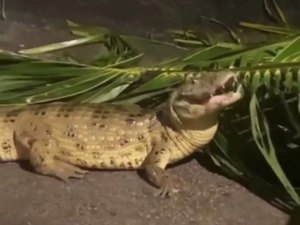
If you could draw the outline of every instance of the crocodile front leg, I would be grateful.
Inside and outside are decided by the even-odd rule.
[[[169,172],[165,170],[166,167],[169,162],[170,158],[170,152],[162,146],[158,145],[153,148],[153,149],[147,157],[144,163],[144,167],[143,167],[145,171],[147,176],[151,183],[160,189],[158,193],[158,195],[162,196],[163,197],[168,197],[172,195],[173,194],[178,192],[178,190],[174,188],[174,184],[173,177]]]

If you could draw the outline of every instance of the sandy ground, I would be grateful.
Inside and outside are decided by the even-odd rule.
[[[37,225],[41,224],[48,225],[56,224],[65,225],[69,224],[80,225],[92,225],[96,224],[107,225],[153,225],[157,224],[196,225],[251,225],[255,224],[270,225],[282,225],[286,224],[288,217],[277,209],[274,208],[251,193],[240,185],[217,174],[212,173],[202,167],[195,159],[171,169],[182,189],[179,194],[169,199],[162,199],[155,196],[156,190],[146,182],[135,172],[109,172],[95,171],[91,173],[82,180],[74,180],[69,184],[50,178],[36,175],[21,168],[16,164],[2,164],[0,178],[2,182],[0,189],[0,199],[2,203],[0,207],[0,224],[21,225]]]
[[[161,199],[154,196],[156,190],[142,179],[136,172],[110,172],[96,171],[92,172],[82,180],[73,180],[69,185],[54,179],[37,175],[16,163],[2,164],[0,176],[0,224],[19,225],[50,225],[54,224],[65,225],[93,225],[97,224],[106,225],[150,225],[155,224],[198,225],[286,225],[288,221],[288,215],[275,208],[239,184],[221,175],[210,170],[196,159],[204,156],[197,154],[194,158],[171,169],[178,178],[178,183],[183,190],[171,199]],[[15,50],[22,46],[28,47],[66,39],[70,37],[65,31],[64,20],[69,19],[79,22],[86,22],[115,28],[132,33],[140,33],[144,30],[177,27],[195,23],[194,19],[196,15],[207,15],[226,21],[230,24],[235,24],[240,20],[263,21],[264,17],[261,8],[261,4],[248,3],[236,4],[232,1],[188,1],[157,1],[153,0],[143,1],[112,1],[101,0],[79,1],[47,1],[29,0],[25,1],[9,0],[6,5],[6,12],[7,20],[0,23],[0,47]],[[290,18],[296,15],[297,2],[293,1],[293,6],[286,9]],[[240,7],[247,7],[247,13],[241,13]],[[207,163],[211,164],[207,158]]]

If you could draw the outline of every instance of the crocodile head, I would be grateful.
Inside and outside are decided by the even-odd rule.
[[[205,129],[217,124],[219,112],[228,106],[236,102],[243,97],[243,90],[241,85],[237,82],[236,73],[229,71],[220,71],[218,72],[202,72],[195,76],[187,77],[185,81],[172,93],[167,107],[169,112],[167,116],[170,122],[177,127],[189,129]]]

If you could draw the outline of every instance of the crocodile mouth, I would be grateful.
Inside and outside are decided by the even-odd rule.
[[[240,86],[235,76],[231,75],[227,77],[225,81],[223,81],[223,84],[218,84],[213,91],[214,92],[205,92],[200,95],[202,96],[198,96],[197,102],[199,103],[197,104],[202,104],[204,105],[210,103],[219,103],[224,101],[228,101],[233,95],[233,94],[237,92]]]
[[[215,96],[231,93],[229,92],[235,92],[237,89],[239,85],[238,81],[237,80],[234,76],[230,76],[232,77],[229,77],[223,85],[220,85],[217,87],[212,95]]]

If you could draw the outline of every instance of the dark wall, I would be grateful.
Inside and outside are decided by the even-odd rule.
[[[246,21],[261,22],[266,21],[266,17],[263,11],[262,0],[254,0],[250,1],[238,0],[147,0],[57,0],[50,1],[32,0],[6,0],[6,11],[9,19],[26,23],[32,23],[32,17],[34,16],[37,24],[45,25],[51,21],[59,24],[67,19],[78,21],[119,27],[127,29],[137,29],[141,27],[146,29],[153,28],[179,27],[194,23],[199,23],[196,18],[201,15],[219,19],[233,25],[242,20]],[[279,0],[279,4],[291,21],[295,22],[299,21],[300,1],[294,0]]]

